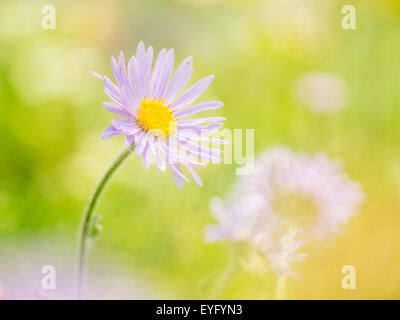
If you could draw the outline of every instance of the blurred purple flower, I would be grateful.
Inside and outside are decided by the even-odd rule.
[[[0,300],[44,300],[67,299],[76,299],[76,292],[73,268],[70,264],[71,258],[67,252],[73,252],[69,246],[61,243],[55,245],[42,242],[35,242],[31,241],[22,245],[13,246],[0,252]],[[103,259],[88,278],[84,299],[145,299],[151,297],[149,284],[135,277],[119,264],[106,262],[114,259]],[[50,269],[54,269],[54,287],[48,287],[48,277]]]
[[[297,250],[304,244],[304,240],[300,239],[298,233],[293,230],[288,230],[286,234],[278,226],[279,221],[275,216],[267,213],[265,206],[265,202],[259,194],[245,194],[233,193],[226,204],[219,198],[213,198],[210,204],[212,212],[219,225],[208,225],[205,230],[207,240],[211,242],[226,240],[230,240],[234,242],[245,242],[262,254],[267,258],[270,267],[278,276],[289,276],[294,275],[290,267],[292,263],[302,261],[307,255],[303,253],[298,253]],[[256,266],[249,265],[252,263],[241,257],[242,266],[251,270]]]
[[[341,162],[334,160],[329,160],[323,153],[312,156],[305,154],[297,155],[287,148],[277,148],[260,155],[256,160],[254,171],[241,179],[225,205],[221,200],[212,200],[211,209],[219,225],[206,226],[206,236],[209,241],[230,240],[237,242],[242,241],[248,242],[267,256],[271,268],[279,275],[291,275],[290,266],[291,262],[304,260],[305,255],[297,253],[298,249],[313,238],[321,240],[340,231],[340,227],[348,221],[356,213],[365,196],[361,190],[359,183],[350,181],[342,171]]]
[[[288,148],[274,148],[258,156],[253,173],[243,178],[238,188],[243,192],[258,195],[264,200],[264,210],[267,209],[268,213],[277,218],[280,223],[284,223],[296,228],[309,231],[311,235],[319,239],[328,237],[340,231],[340,227],[348,222],[351,217],[356,214],[360,205],[364,200],[365,196],[359,183],[350,181],[348,177],[342,170],[342,164],[338,159],[330,160],[323,152],[312,156],[305,153],[296,154]]]

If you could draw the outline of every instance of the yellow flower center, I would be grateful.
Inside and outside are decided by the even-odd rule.
[[[174,118],[173,113],[169,108],[169,106],[165,106],[164,103],[166,99],[161,98],[157,101],[155,96],[152,100],[146,100],[146,96],[138,109],[137,125],[147,132],[152,132],[156,136],[164,137],[168,137],[173,134],[176,130],[177,124],[177,119]]]

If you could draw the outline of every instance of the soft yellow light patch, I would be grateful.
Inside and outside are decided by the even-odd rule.
[[[295,225],[304,227],[309,226],[317,219],[318,214],[318,210],[317,206],[311,198],[295,193],[289,193],[285,194],[277,195],[272,203],[274,211],[282,217],[287,218]]]
[[[142,129],[146,131],[150,131],[157,136],[168,137],[173,134],[176,130],[177,124],[177,119],[175,119],[169,107],[164,105],[165,99],[160,98],[159,100],[156,100],[156,97],[151,100],[146,100],[146,96],[140,106],[138,110],[138,114],[137,123]]]

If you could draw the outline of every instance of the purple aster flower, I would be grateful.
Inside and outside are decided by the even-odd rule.
[[[174,61],[174,51],[163,49],[159,54],[152,69],[153,55],[153,47],[146,48],[141,41],[137,48],[136,56],[131,57],[126,68],[123,53],[121,52],[118,61],[112,56],[111,61],[112,69],[116,83],[115,85],[107,76],[101,76],[94,72],[90,72],[104,81],[104,91],[114,102],[104,102],[103,107],[115,114],[125,118],[112,119],[112,125],[105,129],[102,138],[106,139],[116,135],[125,135],[125,143],[129,146],[134,143],[136,152],[142,155],[143,161],[147,169],[154,159],[159,170],[164,171],[166,166],[170,167],[176,184],[180,188],[188,178],[183,174],[181,165],[185,166],[198,184],[202,187],[202,182],[194,167],[205,167],[207,162],[219,163],[221,151],[201,143],[205,141],[221,144],[225,142],[215,139],[207,138],[207,136],[220,128],[225,117],[210,117],[191,119],[185,118],[199,112],[223,107],[223,103],[219,101],[209,101],[191,105],[195,100],[206,90],[213,80],[215,76],[209,76],[197,82],[181,94],[180,93],[192,75],[192,57],[188,57],[181,63],[173,75]]]

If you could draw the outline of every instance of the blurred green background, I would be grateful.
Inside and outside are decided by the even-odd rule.
[[[221,100],[226,104],[218,113],[226,117],[225,128],[255,129],[256,153],[281,144],[297,150],[323,151],[333,158],[340,158],[350,178],[361,183],[367,198],[359,214],[351,220],[344,233],[331,241],[314,247],[306,261],[299,266],[300,275],[288,282],[287,299],[369,299],[400,298],[400,214],[400,6],[398,1],[270,0],[259,1],[211,0],[60,1],[2,0],[0,5],[0,252],[0,266],[7,262],[10,246],[23,253],[37,241],[62,245],[63,254],[72,268],[77,230],[82,211],[96,181],[123,144],[121,136],[104,141],[99,137],[114,116],[100,105],[107,99],[101,82],[87,73],[90,69],[111,76],[110,57],[123,50],[126,56],[133,55],[140,40],[160,51],[163,47],[175,49],[176,63],[189,55],[193,55],[195,72],[190,84],[209,74],[214,74],[216,79],[204,97]],[[98,209],[104,229],[92,251],[88,270],[96,272],[107,259],[117,262],[151,288],[145,298],[207,298],[207,288],[229,263],[231,246],[227,243],[208,244],[204,242],[204,226],[214,222],[208,206],[211,196],[226,196],[236,180],[235,165],[213,165],[198,170],[204,181],[203,189],[191,182],[178,191],[169,172],[161,173],[154,168],[146,171],[139,156],[133,156],[114,178]],[[309,72],[325,72],[339,75],[346,83],[347,99],[343,109],[332,113],[315,112],[301,105],[293,92],[299,78]],[[276,277],[272,272],[258,273],[240,270],[221,292],[219,298],[254,299],[273,299]],[[341,286],[341,267],[347,264],[354,265],[357,271],[357,290],[344,290]],[[347,4],[356,6],[357,30],[343,30],[341,8]],[[43,30],[41,8],[48,4],[56,7],[56,30]]]

